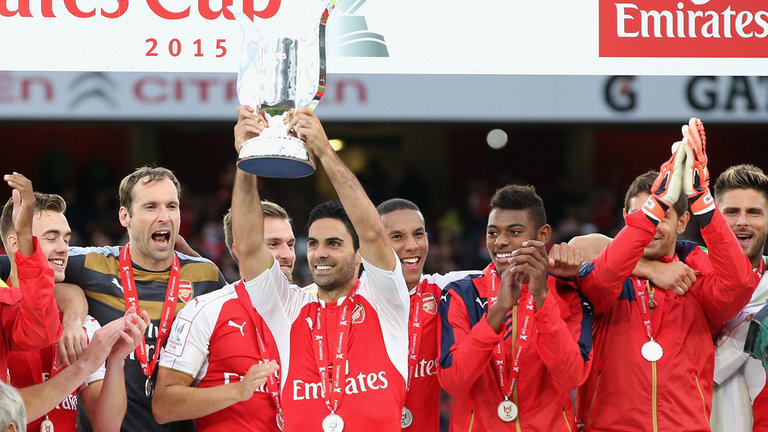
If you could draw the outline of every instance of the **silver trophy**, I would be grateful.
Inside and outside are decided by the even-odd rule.
[[[315,171],[315,163],[301,140],[290,131],[285,123],[289,110],[304,107],[315,108],[324,94],[326,78],[325,51],[325,29],[328,17],[337,0],[311,0],[309,5],[304,2],[283,2],[280,11],[273,19],[255,22],[241,19],[244,34],[237,88],[240,103],[252,107],[267,120],[268,125],[260,135],[245,142],[240,150],[238,167],[247,172],[264,177],[295,178],[310,175]]]

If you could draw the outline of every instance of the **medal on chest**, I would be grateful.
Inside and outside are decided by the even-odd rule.
[[[655,310],[657,314],[661,314],[661,309],[657,309],[659,305],[654,298],[654,289],[651,288],[648,281],[646,281],[643,288],[642,281],[638,280],[637,285],[635,289],[637,301],[639,306],[643,328],[649,340],[642,345],[641,350],[641,354],[644,359],[650,362],[658,362],[663,356],[663,348],[654,338],[655,334],[652,320],[651,311]]]
[[[322,428],[324,432],[342,432],[344,428],[344,422],[342,418],[338,415],[334,413],[331,413],[323,419],[322,424]]]
[[[497,409],[497,414],[500,419],[505,422],[510,422],[514,421],[517,417],[518,413],[518,408],[513,402],[508,400],[503,400],[499,405]]]
[[[502,337],[493,352],[493,358],[503,399],[497,407],[497,416],[504,422],[511,422],[518,418],[518,407],[513,401],[509,400],[519,376],[521,355],[526,351],[533,329],[533,316],[535,308],[533,297],[526,288],[522,293],[520,299],[520,305],[513,308],[512,315],[512,326],[510,338],[514,340],[512,364],[510,366],[506,357],[504,340],[506,331],[502,331]],[[491,274],[492,280],[491,290],[488,295],[488,308],[492,307],[496,302],[498,294],[498,288],[496,283],[497,275],[495,269]],[[518,313],[521,321],[521,326],[518,330]]]
[[[413,422],[413,415],[411,411],[407,408],[403,407],[402,411],[401,420],[401,428],[404,429],[410,426]]]
[[[43,432],[54,432],[54,425],[52,421],[46,416],[45,420],[42,421],[40,427],[40,431]]]

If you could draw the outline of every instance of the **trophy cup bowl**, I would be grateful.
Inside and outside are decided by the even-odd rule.
[[[259,136],[250,139],[242,145],[239,155],[238,168],[261,177],[296,178],[312,174],[315,170],[315,159],[306,149],[304,143],[286,125],[291,110],[303,107],[315,108],[325,90],[325,24],[335,3],[328,0],[321,0],[315,5],[323,11],[318,21],[317,9],[307,8],[298,3],[290,21],[295,27],[298,21],[309,31],[299,31],[295,34],[286,34],[281,27],[261,28],[242,20],[244,35],[237,90],[241,104],[253,106],[259,115],[266,119],[268,124]],[[298,19],[299,11],[305,15],[306,19]]]
[[[239,156],[238,167],[244,171],[264,177],[297,178],[312,174],[315,170],[315,163],[306,149],[302,140],[291,135],[285,123],[289,110],[296,106],[298,45],[300,40],[283,37],[272,39],[262,39],[258,43],[250,42],[248,49],[251,55],[255,53],[260,60],[258,70],[252,70],[241,74],[239,93],[247,91],[259,95],[259,112],[267,121],[268,125],[259,135],[245,142],[242,147]],[[256,89],[248,89],[247,85],[258,85]]]

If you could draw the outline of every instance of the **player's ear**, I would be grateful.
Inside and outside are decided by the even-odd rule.
[[[126,228],[128,228],[130,224],[130,220],[131,218],[130,213],[126,207],[122,206],[121,206],[119,210],[119,220],[122,226]]]
[[[537,235],[537,240],[547,243],[549,240],[551,236],[551,227],[547,224],[546,224],[539,228]]]

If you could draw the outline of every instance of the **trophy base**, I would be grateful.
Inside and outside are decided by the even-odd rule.
[[[237,165],[239,169],[258,176],[276,178],[297,178],[311,175],[315,170],[314,160],[310,156],[306,149],[302,140],[288,136],[259,136],[246,141],[241,148]]]

